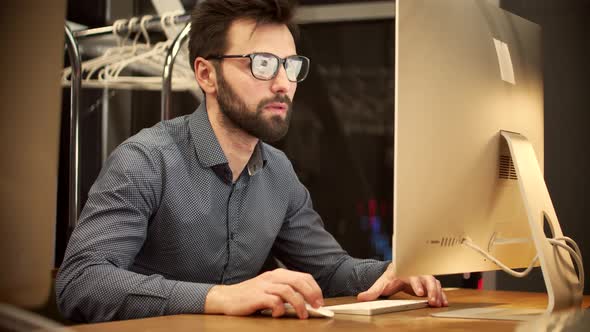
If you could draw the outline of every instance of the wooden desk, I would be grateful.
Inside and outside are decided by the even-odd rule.
[[[482,291],[467,289],[451,289],[446,291],[450,304],[450,308],[429,308],[372,316],[336,315],[335,319],[316,319],[300,320],[292,318],[284,318],[276,319],[261,316],[235,317],[212,315],[180,315],[83,325],[72,326],[73,330],[82,332],[105,331],[148,331],[152,332],[163,331],[222,331],[249,332],[278,331],[282,332],[297,331],[303,331],[307,332],[328,330],[351,331],[357,332],[372,329],[378,329],[390,331],[431,331],[435,330],[492,332],[513,331],[520,322],[509,321],[475,320],[438,318],[430,317],[431,313],[440,311],[486,305],[504,304],[511,307],[521,307],[542,308],[546,307],[546,295],[541,293],[512,292],[500,291]],[[354,297],[325,299],[326,305],[330,305],[354,302]],[[584,308],[590,306],[590,296],[584,296]],[[400,293],[392,298],[412,298]]]

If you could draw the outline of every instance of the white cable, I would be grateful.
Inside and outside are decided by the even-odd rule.
[[[584,272],[581,252],[578,246],[574,240],[568,237],[561,237],[547,240],[552,245],[562,248],[567,251],[568,251],[575,261],[578,268],[579,287],[583,290],[584,288]],[[500,267],[505,272],[515,277],[521,278],[528,275],[538,260],[538,255],[535,256],[527,268],[521,272],[516,271],[510,268],[472,242],[469,238],[463,238],[462,244],[476,251]],[[560,242],[558,241],[564,241],[571,245],[574,249]]]
[[[535,264],[538,260],[538,254],[534,257],[528,267],[523,271],[519,272],[512,269],[507,266],[488,253],[483,250],[469,239],[465,238],[462,240],[462,244],[467,246],[471,248],[479,253],[483,256],[490,260],[501,268],[502,270],[511,275],[518,278],[522,278],[528,275],[533,269]]]
[[[584,271],[583,267],[582,256],[578,246],[571,238],[567,237],[561,237],[559,238],[551,239],[547,239],[551,245],[557,246],[568,251],[575,261],[578,268],[579,287],[583,292],[584,286]],[[560,242],[562,239],[574,247],[574,249]]]
[[[563,240],[570,244],[574,249],[577,254],[582,258],[581,252],[576,242],[572,239],[564,236],[564,237],[555,238],[554,240]]]

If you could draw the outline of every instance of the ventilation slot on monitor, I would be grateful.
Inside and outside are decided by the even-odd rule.
[[[500,155],[499,168],[499,178],[502,179],[512,180],[516,180],[518,179],[512,158],[508,155]]]
[[[440,240],[440,245],[443,247],[451,247],[457,245],[458,245],[461,243],[461,239],[460,238],[452,237],[443,237],[441,241]]]

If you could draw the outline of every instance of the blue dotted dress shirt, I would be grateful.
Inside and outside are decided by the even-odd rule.
[[[351,258],[324,228],[321,218],[313,208],[309,192],[298,179],[287,157],[279,150],[260,142],[243,172],[234,184],[226,158],[212,129],[204,102],[196,111],[189,115],[162,122],[141,132],[122,143],[109,157],[89,193],[88,199],[69,241],[64,260],[56,278],[56,292],[59,309],[70,320],[92,322],[186,313],[203,313],[207,292],[216,284],[235,284],[257,276],[269,253],[284,263],[287,268],[312,274],[326,296],[352,295],[369,288],[387,267],[388,262]]]

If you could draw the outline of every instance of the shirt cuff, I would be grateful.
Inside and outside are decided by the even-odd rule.
[[[329,296],[346,296],[355,295],[370,288],[377,279],[383,274],[390,262],[388,261],[380,261],[369,259],[360,259],[350,258],[342,263],[338,268],[331,279]]]
[[[212,284],[204,284],[178,281],[170,294],[168,301],[168,304],[165,311],[165,315],[184,314],[204,313],[206,297],[209,291],[214,285]]]

